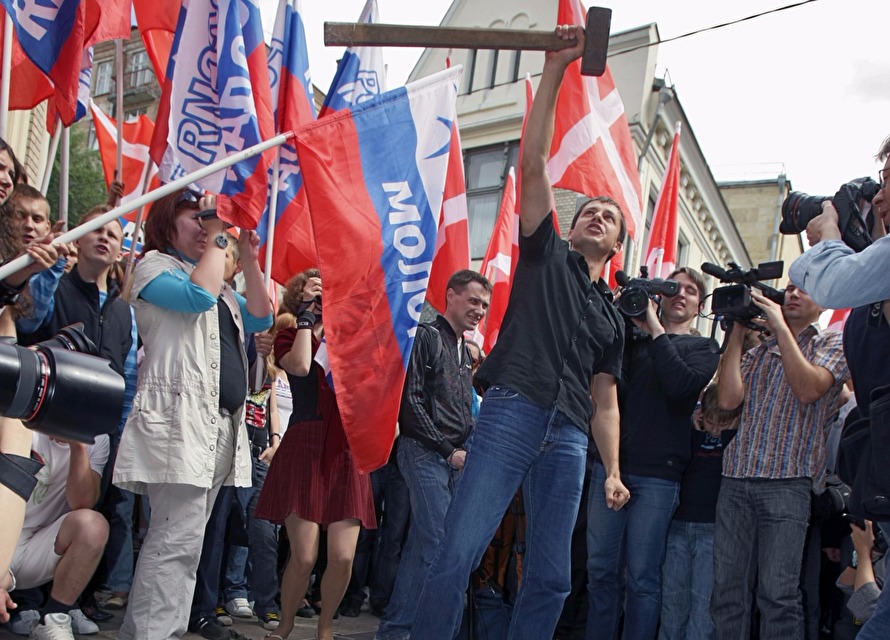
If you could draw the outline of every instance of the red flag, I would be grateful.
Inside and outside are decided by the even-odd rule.
[[[681,125],[678,121],[666,170],[655,208],[649,237],[644,255],[644,264],[649,268],[649,276],[653,278],[665,278],[677,267],[678,231],[678,207],[680,184],[680,151],[679,146]]]
[[[444,313],[446,304],[446,291],[448,280],[455,271],[470,268],[468,210],[464,170],[457,119],[452,124],[450,151],[442,208],[439,219],[437,241],[427,292],[427,300],[439,313]]]
[[[88,47],[101,42],[117,39],[128,39],[131,31],[131,0],[88,0],[86,9],[87,39],[84,46]]]
[[[137,22],[142,39],[156,76],[161,87],[165,84],[167,66],[171,52],[181,5],[181,0],[132,0]]]
[[[481,272],[494,286],[480,346],[490,351],[496,343],[508,304],[513,278],[514,268],[518,254],[518,239],[519,227],[516,198],[514,169],[510,167],[499,212],[481,268]]]
[[[23,110],[32,109],[45,100],[51,97],[54,93],[53,85],[41,71],[23,52],[13,29],[12,61],[11,59],[10,82],[9,110]],[[5,10],[0,5],[0,23],[5,22],[6,16]],[[0,29],[0,50],[2,50],[3,40],[3,29]]]
[[[642,224],[642,193],[634,148],[623,104],[615,86],[609,69],[600,77],[580,76],[581,61],[576,59],[566,70],[557,103],[554,136],[547,168],[554,187],[562,187],[591,197],[605,195],[616,201],[625,215],[628,235],[633,238]],[[557,24],[584,25],[586,12],[580,0],[559,0]],[[623,262],[619,254],[611,262]]]
[[[842,332],[846,321],[852,309],[846,308],[848,309],[838,309],[833,311],[826,330],[829,331],[835,331]]]

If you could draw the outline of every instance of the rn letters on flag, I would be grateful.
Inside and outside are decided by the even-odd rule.
[[[272,122],[266,54],[259,8],[256,0],[183,0],[176,37],[166,76],[165,97],[169,99],[169,116],[163,120],[159,111],[153,155],[157,161],[158,136],[164,136],[168,145],[159,166],[163,180],[176,179],[272,137]],[[262,212],[267,194],[267,176],[272,153],[266,152],[202,179],[199,185],[208,191],[231,197],[235,209],[226,220],[242,228],[255,228]]]
[[[325,328],[337,398],[346,434],[359,469],[366,473],[385,464],[392,446],[405,371],[428,284],[445,181],[460,68],[454,67],[308,125],[297,131],[297,149],[305,181],[325,293]]]

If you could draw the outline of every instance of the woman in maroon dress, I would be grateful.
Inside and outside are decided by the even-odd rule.
[[[282,580],[281,599],[282,620],[275,634],[266,637],[275,640],[285,640],[293,628],[295,615],[308,588],[310,575],[316,560],[321,529],[327,529],[327,564],[321,583],[322,604],[316,638],[327,640],[333,639],[332,622],[349,582],[360,525],[373,529],[376,525],[369,475],[359,475],[347,443],[334,393],[323,369],[314,359],[320,347],[324,350],[321,299],[322,288],[319,270],[313,269],[296,275],[288,284],[283,301],[296,312],[298,326],[280,331],[276,336],[274,349],[277,363],[287,374],[293,395],[293,410],[286,434],[272,462],[256,508],[256,516],[285,525],[289,537],[291,554]]]

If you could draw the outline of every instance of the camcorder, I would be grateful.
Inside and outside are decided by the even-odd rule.
[[[27,427],[58,438],[92,444],[97,435],[110,433],[116,429],[121,419],[124,399],[125,383],[123,377],[112,369],[109,361],[98,356],[98,347],[84,334],[82,322],[61,329],[57,335],[43,342],[27,347],[16,344],[9,338],[0,338],[0,415],[20,419]]]
[[[621,288],[620,296],[617,301],[616,305],[619,311],[627,318],[633,318],[645,315],[650,299],[660,302],[660,296],[672,297],[679,293],[679,283],[675,280],[668,280],[660,278],[648,279],[648,267],[641,265],[641,275],[637,278],[629,278],[625,272],[619,270],[615,275],[616,281]]]
[[[861,201],[870,203],[881,188],[872,178],[864,177],[843,184],[833,197],[808,195],[802,192],[791,191],[782,206],[782,218],[780,226],[780,232],[787,235],[802,233],[813,218],[822,214],[822,203],[828,200],[832,202],[838,213],[838,225],[844,243],[856,252],[860,252],[873,242],[870,233],[874,220],[870,206],[866,215],[862,215]]]
[[[784,304],[785,292],[766,285],[760,281],[781,278],[785,267],[783,261],[761,263],[755,268],[745,270],[733,262],[728,263],[730,269],[724,269],[712,263],[702,263],[701,270],[727,284],[714,290],[711,295],[711,312],[713,319],[711,338],[715,337],[717,323],[725,331],[724,341],[718,353],[724,353],[729,333],[734,323],[739,323],[747,327],[762,332],[765,328],[752,322],[754,318],[763,317],[762,311],[751,299],[751,288],[757,288],[767,298],[779,305]]]

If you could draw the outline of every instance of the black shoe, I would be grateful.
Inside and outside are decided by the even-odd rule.
[[[370,603],[370,613],[378,618],[382,617],[385,608],[387,604],[387,601],[373,600]]]
[[[80,608],[86,617],[94,622],[99,623],[106,622],[112,619],[114,615],[96,606],[82,605]]]
[[[353,603],[342,604],[339,609],[339,613],[345,617],[356,618],[360,616],[360,605]]]
[[[208,640],[230,640],[231,636],[228,629],[218,623],[215,616],[205,616],[189,625],[189,630],[199,634],[204,638]]]
[[[309,603],[304,600],[304,604],[296,611],[296,616],[302,618],[313,618],[315,615],[315,610]]]

